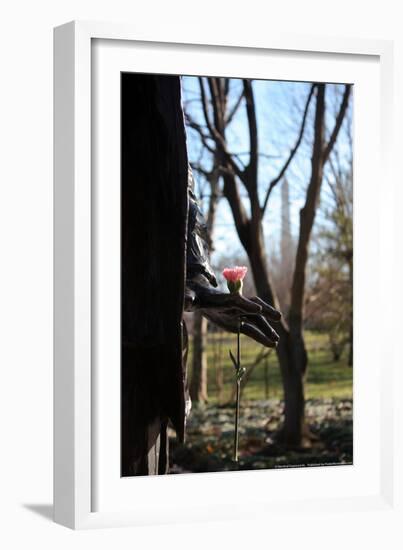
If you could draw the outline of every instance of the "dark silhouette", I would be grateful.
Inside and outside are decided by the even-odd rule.
[[[191,311],[199,310],[212,321],[227,331],[236,332],[239,314],[248,314],[248,321],[242,325],[242,332],[264,345],[274,348],[279,337],[267,321],[278,321],[282,315],[257,297],[250,298],[221,292],[215,288],[216,282],[208,260],[208,248],[204,233],[204,221],[191,188],[192,177],[188,164],[179,77],[123,73],[122,78],[122,102],[121,125],[122,159],[121,189],[122,213],[121,258],[122,309],[121,446],[121,472],[123,476],[161,474],[168,470],[168,450],[167,427],[170,421],[181,441],[185,436],[187,335],[182,319],[184,309]]]

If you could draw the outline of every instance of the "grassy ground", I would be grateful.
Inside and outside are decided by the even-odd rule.
[[[347,366],[347,353],[345,353],[339,361],[335,362],[329,349],[326,335],[307,331],[305,337],[309,360],[305,387],[306,399],[339,399],[352,398],[353,374],[353,369]],[[234,372],[228,353],[229,349],[236,350],[236,341],[235,336],[228,334],[213,333],[208,336],[207,354],[208,360],[208,379],[209,401],[213,404],[227,401],[230,397],[234,381]],[[273,350],[269,355],[266,366],[264,361],[254,368],[249,380],[245,387],[243,397],[249,400],[282,398],[282,390],[280,372],[276,354]],[[253,363],[262,347],[247,337],[242,337],[242,364],[247,367]],[[222,386],[221,391],[217,386],[217,379],[222,377]],[[191,356],[188,363],[191,368]]]

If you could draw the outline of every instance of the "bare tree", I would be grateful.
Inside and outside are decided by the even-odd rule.
[[[283,436],[286,444],[299,446],[305,443],[307,432],[304,419],[304,376],[307,364],[307,357],[303,335],[303,308],[308,248],[323,177],[324,168],[338,136],[347,108],[351,87],[347,85],[328,141],[325,136],[325,121],[326,107],[325,102],[326,84],[313,84],[308,94],[296,140],[277,176],[270,181],[262,204],[259,199],[258,175],[259,143],[255,101],[252,80],[242,80],[242,99],[245,105],[249,137],[249,148],[248,163],[244,165],[238,155],[231,153],[228,147],[226,131],[231,115],[228,108],[228,81],[220,78],[199,79],[200,95],[204,124],[198,124],[190,118],[189,123],[197,131],[204,146],[217,155],[223,182],[223,192],[229,204],[238,236],[248,256],[258,296],[277,307],[277,299],[266,258],[262,221],[273,190],[282,180],[300,145],[303,137],[310,105],[315,97],[315,107],[313,128],[314,132],[311,161],[311,170],[305,197],[305,203],[300,213],[300,224],[294,271],[292,281],[290,309],[288,319],[283,318],[278,328],[280,340],[277,350],[281,370],[285,402]],[[246,192],[249,203],[249,215],[241,198],[240,187]]]
[[[312,279],[306,302],[306,314],[310,324],[320,324],[326,328],[329,336],[330,345],[334,360],[339,360],[345,346],[349,344],[349,354],[348,363],[352,367],[353,351],[353,309],[352,305],[353,283],[353,162],[352,155],[340,154],[339,148],[335,147],[329,161],[329,169],[325,177],[326,185],[320,207],[323,220],[315,232],[315,237],[317,244],[317,250],[314,255],[311,269]],[[351,125],[346,124],[347,131]]]
[[[189,390],[192,403],[200,405],[207,403],[208,399],[208,369],[206,348],[207,342],[207,320],[202,316],[200,312],[195,312],[193,326],[193,343],[192,366],[192,373],[190,381]]]
[[[207,340],[208,320],[198,311],[194,312],[193,329],[193,343],[192,366],[192,373],[189,388],[190,396],[193,403],[202,405],[208,402],[208,385]],[[212,250],[212,237],[218,200],[220,195],[219,190],[219,171],[214,161],[212,171],[206,171],[198,165],[193,167],[208,181],[210,194],[206,218],[207,226],[207,231],[210,247]]]

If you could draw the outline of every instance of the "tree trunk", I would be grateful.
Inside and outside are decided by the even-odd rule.
[[[286,322],[283,318],[280,323],[274,326],[280,336],[280,340],[276,350],[279,361],[284,395],[284,422],[281,437],[286,445],[292,447],[299,447],[303,442],[303,436],[305,428],[304,406],[305,402],[304,393],[304,375],[306,368],[307,357],[303,339],[292,338]],[[254,250],[248,251],[248,253],[257,293],[262,299],[270,303],[275,304],[266,263],[265,252],[263,246],[257,246]]]
[[[208,401],[207,385],[207,362],[206,347],[207,321],[198,310],[194,313],[193,342],[192,374],[189,391],[193,403],[204,404]]]
[[[193,343],[192,376],[189,391],[193,403],[205,404],[208,400],[207,355],[206,354],[207,320],[202,316],[200,312],[195,312],[194,316],[193,337]],[[212,236],[216,214],[218,199],[218,192],[219,172],[216,166],[218,160],[214,160],[215,167],[208,178],[210,185],[211,194],[208,208],[208,212],[206,222],[208,241],[211,252],[213,249]]]
[[[285,319],[283,318],[275,327],[281,338],[276,350],[279,361],[284,395],[284,423],[281,436],[285,444],[290,447],[299,447],[304,443],[303,435],[306,430],[304,412],[305,407],[304,388],[304,375],[307,363],[307,356],[302,333],[295,332],[294,337],[291,333]],[[248,256],[255,284],[257,295],[270,304],[277,308],[277,300],[274,294],[267,265],[262,226],[259,213],[255,211],[254,223],[242,223],[242,214],[238,218],[233,211],[239,237]],[[230,179],[227,175],[224,179],[224,193],[227,197],[232,208],[234,204],[231,193],[238,192],[234,181],[231,186]]]
[[[284,355],[281,363],[281,368],[284,391],[284,423],[282,433],[282,438],[285,444],[289,447],[298,447],[305,446],[310,442],[303,437],[307,429],[305,421],[304,373],[300,366],[306,364],[306,354],[305,347],[295,346],[292,342],[290,335],[284,351],[279,350],[278,353]]]

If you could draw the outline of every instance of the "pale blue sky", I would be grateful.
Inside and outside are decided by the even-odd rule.
[[[269,182],[278,172],[296,141],[303,109],[310,89],[311,83],[254,80],[253,85],[257,113],[259,144],[259,151],[271,158],[261,157],[259,163],[259,190],[262,203]],[[287,173],[290,193],[292,234],[296,237],[298,233],[299,211],[303,204],[305,191],[310,173],[310,158],[314,101],[312,101],[307,122],[304,142]],[[226,199],[222,198],[219,204],[214,232],[215,256],[243,253],[237,236]],[[278,248],[281,217],[280,183],[272,194],[264,219],[264,229],[267,251]],[[242,104],[227,133],[228,147],[231,152],[246,154],[249,147],[245,108]],[[202,124],[203,118],[199,100],[199,89],[197,77],[183,77],[182,81],[184,105],[195,119]],[[328,84],[326,96],[329,128],[333,122],[333,114],[340,99],[341,85]],[[187,129],[189,157],[192,162],[200,158],[200,143],[198,135],[194,130]],[[351,119],[351,100],[350,111],[339,138],[338,149],[342,158],[347,158],[351,153],[345,130]],[[230,102],[235,102],[242,88],[242,81],[233,79],[231,83]],[[209,152],[203,152],[203,160],[209,165]],[[326,189],[323,185],[321,200],[325,200]],[[247,164],[248,156],[243,154],[242,158]],[[245,197],[244,203],[248,209],[248,201]],[[196,192],[201,193],[200,187]]]

